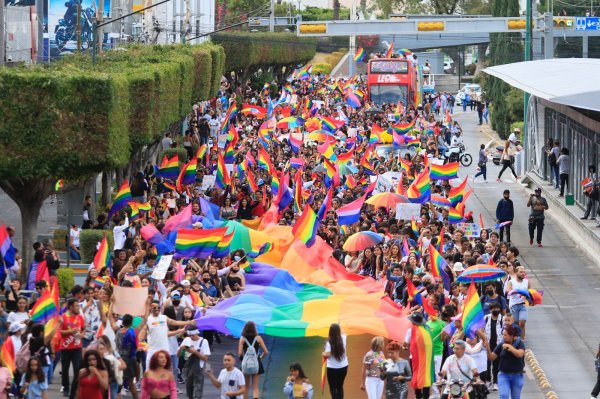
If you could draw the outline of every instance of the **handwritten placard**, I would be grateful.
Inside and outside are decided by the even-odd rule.
[[[152,274],[151,277],[156,280],[163,280],[165,277],[168,269],[171,263],[173,256],[174,255],[162,255],[159,261],[156,265]]]
[[[479,237],[480,237],[481,231],[481,226],[477,223],[459,223],[456,225],[457,229],[458,229],[464,232],[464,236],[468,238]]]

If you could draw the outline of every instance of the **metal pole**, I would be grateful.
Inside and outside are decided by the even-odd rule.
[[[531,48],[532,26],[532,0],[526,0],[526,27],[524,59],[526,61],[531,61]],[[528,128],[528,106],[530,94],[524,91],[524,128],[522,134],[522,145],[525,150],[527,148]],[[525,165],[523,165],[523,171],[526,172],[528,165],[527,157],[528,159],[528,154],[525,154]]]
[[[0,33],[0,66],[3,66],[5,64],[6,52],[6,47],[5,24],[5,3],[3,0],[0,4],[0,26],[1,24]]]
[[[103,30],[101,26],[100,28],[96,28],[93,32],[93,36],[94,44],[98,43],[98,53],[102,53],[103,47]],[[98,8],[97,15],[96,19],[97,23],[102,24],[103,22],[104,6],[104,0],[98,0]]]
[[[274,0],[271,0],[270,3],[270,7],[269,26],[269,30],[270,32],[274,32],[275,23],[274,19],[275,9],[275,4]]]
[[[82,46],[81,39],[81,3],[77,3],[77,13],[76,26],[77,46],[77,52],[81,52],[81,44]]]
[[[545,27],[544,34],[544,59],[552,59],[554,55],[554,49],[553,26],[553,17],[552,13],[548,12],[548,13],[544,14]]]

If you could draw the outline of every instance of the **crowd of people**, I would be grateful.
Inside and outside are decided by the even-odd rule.
[[[300,216],[292,201],[281,209],[281,198],[272,193],[274,178],[299,175],[304,183],[302,198],[317,212],[323,208],[317,235],[331,247],[340,269],[379,281],[387,298],[406,310],[413,327],[408,330],[404,343],[375,337],[362,365],[362,381],[352,382],[354,388],[364,390],[369,399],[406,398],[410,385],[420,399],[448,394],[435,380],[470,382],[468,396],[475,399],[484,389],[499,390],[501,399],[519,399],[523,381],[528,298],[521,293],[531,287],[524,268],[519,261],[519,249],[511,242],[510,225],[515,215],[508,190],[498,205],[495,222],[503,225],[499,230],[481,228],[480,234],[467,235],[449,215],[450,208],[462,209],[461,221],[474,223],[472,212],[466,212],[462,200],[452,206],[423,201],[418,218],[396,218],[396,208],[363,205],[358,223],[340,225],[337,210],[357,200],[376,178],[399,177],[387,190],[404,194],[433,160],[444,162],[444,151],[462,142],[460,125],[448,117],[452,103],[443,96],[427,96],[422,104],[380,104],[380,111],[370,113],[368,100],[355,108],[341,102],[348,89],[360,94],[365,82],[359,77],[337,81],[317,74],[307,79],[297,79],[279,84],[284,100],[275,105],[266,88],[257,88],[248,83],[237,86],[223,78],[220,94],[210,101],[196,104],[187,119],[184,137],[164,137],[162,144],[165,150],[182,148],[191,160],[204,144],[209,150],[197,161],[195,182],[178,191],[168,180],[156,177],[152,166],[131,177],[131,197],[150,206],[133,222],[133,215],[121,209],[110,221],[102,213],[95,222],[90,219],[91,198],[85,198],[83,227],[74,226],[70,232],[69,251],[73,259],[80,257],[79,234],[82,228],[112,229],[114,240],[111,268],[91,265],[84,284],[75,286],[65,300],[60,319],[52,331],[38,323],[31,322],[29,310],[35,301],[23,294],[32,289],[42,296],[52,285],[36,277],[39,265],[45,263],[51,282],[61,265],[51,239],[34,245],[35,257],[31,265],[21,265],[18,252],[12,264],[6,264],[6,301],[0,312],[0,340],[16,357],[17,368],[10,373],[5,355],[0,373],[0,391],[31,398],[48,398],[48,387],[60,362],[62,394],[68,398],[116,398],[129,394],[134,398],[176,398],[184,392],[189,399],[202,398],[206,375],[224,398],[260,398],[260,376],[266,371],[262,359],[270,354],[256,324],[249,322],[244,326],[237,350],[223,355],[223,368],[217,376],[209,364],[214,346],[221,344],[222,333],[197,329],[196,321],[206,310],[226,299],[244,294],[248,248],[231,248],[229,256],[173,260],[163,280],[153,278],[158,256],[157,246],[140,235],[141,226],[153,225],[161,232],[166,222],[191,204],[195,220],[191,227],[202,230],[205,213],[199,199],[207,200],[219,209],[217,220],[257,221],[276,209],[272,223],[293,226]],[[331,147],[338,159],[347,155],[351,173],[330,175],[325,167],[321,141],[302,140],[297,147],[294,141],[295,128],[264,127],[273,117],[276,122],[293,114],[334,122]],[[463,331],[460,321],[469,285],[456,281],[461,274],[478,264],[495,265],[505,276],[478,285],[485,324],[474,336]],[[341,325],[333,324],[323,349],[331,398],[344,398],[344,382],[348,367],[346,336]],[[431,336],[435,377],[428,386],[420,385],[406,351],[414,358],[416,328],[423,327]],[[114,286],[149,288],[145,315],[115,314]],[[292,362],[288,379],[281,384],[288,398],[311,398],[315,389],[300,364]],[[373,141],[375,126],[391,136],[395,124],[413,124],[412,134],[419,144],[383,152],[383,135]],[[220,155],[233,138],[224,125],[235,127],[232,183],[224,188],[213,182]],[[370,230],[382,236],[381,243],[356,252],[343,250],[350,234]],[[540,246],[546,202],[539,195],[531,198],[530,236],[537,227],[537,241]],[[457,186],[448,180],[431,180],[430,195],[448,198]],[[431,245],[441,254],[449,286],[432,267]],[[242,104],[249,106],[233,116],[230,110]],[[329,207],[326,196],[331,186],[335,194]],[[20,284],[27,269],[27,285]],[[8,227],[9,237],[16,232]]]

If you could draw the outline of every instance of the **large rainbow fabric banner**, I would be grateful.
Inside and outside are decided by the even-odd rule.
[[[403,338],[410,324],[402,310],[393,302],[380,299],[381,294],[362,295],[339,295],[319,286],[298,283],[289,273],[264,264],[253,263],[251,272],[246,274],[247,287],[244,294],[224,300],[214,307],[207,310],[205,315],[198,319],[198,327],[202,329],[211,329],[235,336],[240,335],[246,321],[254,321],[260,333],[275,336],[286,337],[327,336],[331,323],[340,323],[345,333],[349,335],[354,335],[366,333],[399,340]]]

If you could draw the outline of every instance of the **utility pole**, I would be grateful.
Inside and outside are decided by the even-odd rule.
[[[103,47],[103,27],[101,26],[93,32],[93,38],[92,36],[94,46],[98,45],[98,53],[102,53]],[[96,19],[96,24],[102,25],[103,21],[104,7],[104,0],[98,0],[98,7]]]
[[[526,0],[526,27],[525,38],[524,61],[531,61],[531,49],[532,27],[532,0]],[[528,123],[528,106],[530,94],[524,91],[524,130],[522,133],[522,138],[523,148],[527,149],[528,133],[529,128]],[[527,153],[524,159],[525,165],[521,165],[524,172],[527,168]]]
[[[270,32],[274,32],[275,24],[274,16],[275,12],[275,0],[270,0],[270,7],[269,26],[269,30]]]
[[[5,2],[0,0],[0,66],[3,66],[5,64],[6,54],[6,46],[5,23]]]
[[[81,52],[81,48],[82,44],[81,39],[81,3],[78,3],[77,6],[76,30],[77,42],[77,52]]]

